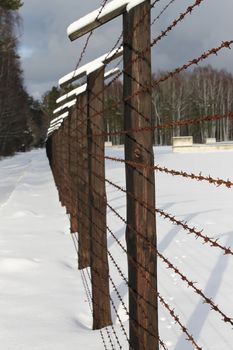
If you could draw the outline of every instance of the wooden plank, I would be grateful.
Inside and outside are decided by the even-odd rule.
[[[130,349],[137,350],[147,349],[154,350],[159,350],[158,331],[157,291],[157,263],[155,255],[147,241],[156,244],[156,235],[155,216],[153,212],[155,205],[155,187],[154,172],[147,170],[138,170],[126,164],[127,210],[127,222],[126,237],[128,254],[131,258],[128,258],[129,300],[130,330]],[[125,130],[147,127],[151,125],[151,93],[150,89],[134,96],[133,98],[127,99],[143,86],[151,86],[151,61],[150,44],[150,0],[130,10],[132,11],[123,15],[124,35],[124,97],[127,101],[125,102],[124,123]],[[146,132],[131,132],[126,134],[125,141],[125,159],[138,162],[142,162],[150,165],[154,165],[153,146],[153,134]],[[132,196],[139,200],[146,205],[142,205],[136,200]],[[148,13],[140,23],[142,15]],[[139,266],[145,267],[143,272]],[[145,206],[153,209],[148,211]],[[144,236],[145,241],[138,233]],[[146,53],[141,52],[147,49]]]
[[[104,137],[92,137],[91,135],[104,130],[104,119],[103,115],[104,101],[103,91],[104,85],[104,67],[90,74],[87,79],[88,103],[88,136],[89,172],[90,189],[89,204],[89,215],[91,223],[91,268],[92,286],[93,308],[93,329],[100,329],[112,324],[110,305],[109,278],[109,270],[107,254],[107,241],[106,218],[106,196],[105,181],[102,181],[105,177],[104,148]]]

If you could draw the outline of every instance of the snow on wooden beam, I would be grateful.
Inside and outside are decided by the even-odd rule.
[[[72,41],[82,36],[96,28],[107,22],[120,15],[125,11],[126,7],[130,0],[115,0],[107,4],[103,9],[99,8],[78,20],[72,23],[67,29],[67,33],[71,41]]]
[[[81,94],[86,91],[87,85],[88,84],[85,84],[81,86],[60,97],[56,100],[56,103],[58,103],[62,102],[67,99],[75,95],[77,96]],[[114,68],[116,69],[109,70],[109,71],[105,73],[104,78],[107,79],[119,73],[120,69],[118,68]]]
[[[129,12],[131,9],[148,0],[113,0],[103,8],[99,8],[85,16],[74,22],[67,28],[67,34],[71,41],[75,40],[91,31],[100,26],[117,17],[127,11]]]
[[[75,99],[71,101],[66,103],[66,104],[63,105],[53,111],[53,114],[55,114],[59,112],[65,110],[63,109],[68,109],[75,105],[76,103],[76,99]]]
[[[123,47],[121,47],[105,54],[98,58],[88,63],[74,71],[71,72],[59,80],[59,85],[62,87],[72,82],[85,76],[107,64],[121,56],[122,56],[123,52]]]
[[[59,125],[55,127],[49,130],[48,129],[47,136],[48,136],[52,134],[52,133],[60,128],[60,125]]]
[[[77,96],[81,94],[86,91],[87,85],[88,84],[85,84],[81,86],[77,88],[76,88],[68,93],[60,97],[56,100],[56,103],[60,103],[75,95]]]
[[[56,123],[57,121],[62,120],[67,117],[68,117],[69,113],[70,112],[66,112],[62,114],[52,120],[51,119],[50,126]]]
[[[57,124],[51,128],[48,129],[48,133],[49,133],[54,130],[59,128],[60,127],[62,123],[58,123],[60,124]]]

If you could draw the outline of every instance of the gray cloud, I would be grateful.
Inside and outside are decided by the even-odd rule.
[[[25,83],[30,93],[37,97],[52,86],[57,84],[58,79],[65,74],[74,69],[86,38],[82,38],[71,43],[67,37],[66,32],[67,26],[75,20],[100,6],[100,0],[85,1],[81,0],[25,0],[21,13],[24,29],[21,41],[21,53],[25,53],[22,62],[25,75]],[[232,0],[206,0],[196,9],[165,38],[153,50],[153,70],[160,69],[172,69],[198,56],[204,51],[219,45],[222,41],[233,39],[232,21],[233,5]],[[96,30],[90,41],[87,51],[82,63],[87,62],[110,50],[120,33],[122,28],[121,19],[119,18]],[[177,0],[152,27],[152,37],[155,37],[182,12],[190,5],[192,1]],[[224,51],[216,57],[209,59],[205,63],[210,63],[219,68],[225,68],[233,72],[232,53],[229,49]],[[163,0],[152,11],[152,18],[156,17],[167,1]]]

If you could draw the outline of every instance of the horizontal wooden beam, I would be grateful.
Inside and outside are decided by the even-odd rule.
[[[148,0],[113,0],[102,8],[99,8],[88,14],[76,21],[71,24],[67,29],[67,34],[71,41],[73,41],[102,25],[121,15],[126,11],[130,11],[131,9]]]
[[[121,47],[105,54],[96,59],[69,73],[60,79],[59,82],[60,87],[63,87],[72,82],[85,76],[86,76],[102,67],[103,65],[107,65],[107,64],[121,56],[122,56],[123,52],[123,47]]]
[[[66,112],[62,114],[52,120],[51,119],[50,126],[51,126],[57,122],[57,121],[62,120],[68,116],[69,114],[69,112]]]
[[[88,84],[83,84],[83,85],[79,87],[74,89],[68,93],[60,97],[56,100],[56,103],[60,103],[75,95],[77,96],[81,94],[86,91],[87,85]],[[105,79],[107,79],[119,73],[120,69],[119,68],[115,68],[105,73],[104,78]]]
[[[66,103],[59,107],[53,111],[53,114],[56,114],[66,109],[68,109],[72,107],[76,104],[76,99],[73,99],[73,100]]]
[[[113,0],[104,7],[103,9],[99,8],[78,20],[72,23],[67,29],[67,34],[71,41],[75,40],[91,31],[105,23],[122,14],[125,10],[129,0]]]

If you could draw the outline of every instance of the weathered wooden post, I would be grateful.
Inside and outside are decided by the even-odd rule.
[[[89,201],[89,177],[88,162],[87,125],[87,96],[85,92],[77,97],[77,125],[76,129],[77,149],[78,160],[77,163],[77,201],[78,223],[78,231],[79,251],[78,255],[79,261],[79,269],[82,269],[91,266],[90,250],[91,230],[91,223],[88,216],[83,214],[83,208],[86,213],[88,207]]]
[[[106,204],[106,194],[104,178],[105,174],[104,147],[105,137],[92,137],[92,133],[104,132],[104,118],[103,114],[104,106],[104,80],[119,72],[117,68],[104,74],[105,65],[122,54],[122,48],[104,55],[60,79],[60,83],[62,86],[81,77],[86,73],[87,79],[87,84],[73,90],[58,99],[58,103],[77,95],[78,123],[77,127],[78,155],[78,185],[77,189],[78,197],[78,214],[79,256],[79,268],[91,267],[93,310],[93,329],[99,329],[112,324],[110,307],[109,272],[107,253]],[[87,249],[89,244],[89,252]]]
[[[147,206],[155,208],[154,173],[150,171],[136,169],[126,165],[127,190],[131,195],[127,194],[127,218],[128,222],[126,236],[129,255],[132,257],[128,259],[129,269],[129,287],[130,347],[134,350],[140,350],[145,349],[158,350],[157,282],[157,272],[156,259],[147,240],[156,245],[155,217],[152,210],[147,210]],[[143,86],[150,86],[151,80],[150,26],[150,0],[126,0],[118,1],[114,0],[106,5],[102,12],[99,8],[68,27],[69,39],[74,40],[96,28],[119,15],[124,14],[124,68],[125,72],[124,77],[125,119],[125,130],[147,126],[151,126],[151,95],[150,88],[140,93],[135,93]],[[152,133],[129,133],[126,136],[125,148],[126,160],[138,161],[153,165]],[[103,83],[95,80],[93,74],[93,82],[90,76],[88,80],[93,92],[94,86]],[[143,275],[140,268],[132,264],[132,260],[138,262],[138,266],[145,266]],[[99,106],[95,105],[93,109],[98,110]],[[91,116],[91,109],[89,105],[89,115]],[[70,79],[75,76],[73,71]],[[98,146],[93,144],[90,149]],[[139,204],[137,197],[143,204]],[[134,95],[132,99],[128,97]],[[145,236],[145,241],[141,235]],[[139,235],[135,233],[137,230]]]
[[[134,167],[126,163],[127,214],[127,224],[126,233],[127,249],[129,257],[128,262],[128,275],[130,287],[129,296],[130,331],[131,349],[136,350],[151,349],[149,350],[159,350],[157,295],[157,268],[156,257],[147,240],[156,246],[156,231],[155,216],[151,210],[145,207],[155,208],[155,180],[153,171]],[[130,2],[123,16],[124,72],[124,97],[125,101],[124,112],[124,130],[136,129],[151,126],[152,122],[151,99],[151,87],[150,13],[151,1],[145,1],[135,7]],[[129,132],[125,136],[125,161],[141,162],[149,165],[154,165],[153,146],[153,137],[152,132]],[[143,275],[139,266],[143,266],[146,270]],[[132,257],[139,265],[132,262]],[[143,92],[143,87],[148,87]],[[144,241],[141,235],[145,237]]]
[[[77,164],[78,160],[77,147],[77,109],[75,108],[71,111],[70,116],[70,174],[72,186],[72,189],[70,194],[71,196],[71,207],[70,226],[70,230],[71,234],[78,232],[77,213],[77,189],[78,181]]]
[[[107,234],[106,219],[107,207],[105,183],[103,180],[105,177],[105,171],[104,148],[105,140],[104,136],[97,137],[92,137],[93,134],[103,132],[104,130],[104,118],[103,114],[104,106],[104,66],[88,75],[87,80],[88,108],[88,142],[90,191],[89,202],[89,215],[92,223],[91,228],[91,268],[93,305],[93,329],[99,329],[112,324],[111,317],[110,302],[109,279],[108,280],[109,272],[107,250]]]

